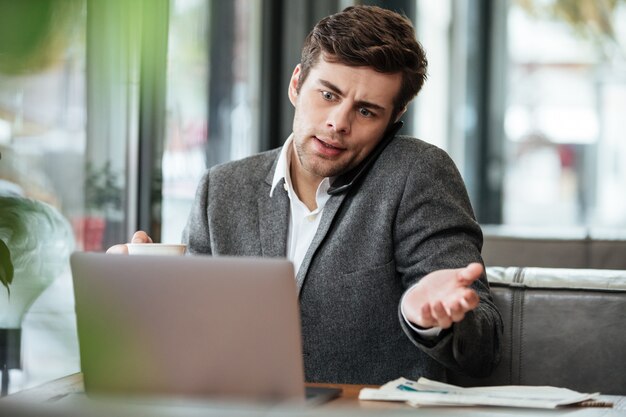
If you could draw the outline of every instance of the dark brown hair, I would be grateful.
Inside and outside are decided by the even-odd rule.
[[[416,38],[414,29],[409,19],[395,12],[375,6],[351,6],[338,13],[326,17],[319,21],[305,39],[301,57],[301,71],[298,84],[298,90],[306,79],[310,70],[318,61],[322,55],[324,60],[351,66],[367,66],[383,73],[402,73],[402,83],[400,91],[394,101],[394,117],[416,96],[426,80],[427,61],[424,50]]]

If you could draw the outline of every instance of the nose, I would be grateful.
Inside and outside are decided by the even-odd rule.
[[[340,134],[345,135],[350,133],[352,120],[351,108],[346,105],[337,105],[329,112],[326,124],[332,131]]]

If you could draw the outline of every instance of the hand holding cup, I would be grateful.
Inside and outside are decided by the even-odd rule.
[[[148,234],[143,231],[137,231],[133,236],[130,243],[114,245],[108,249],[106,253],[111,254],[149,255],[183,255],[186,250],[186,245],[180,244],[154,243]]]

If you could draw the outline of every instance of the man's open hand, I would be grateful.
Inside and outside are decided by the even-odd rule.
[[[469,287],[474,281],[480,278],[484,271],[483,266],[479,263],[473,263],[464,268],[434,271],[423,278],[404,296],[402,310],[409,321],[418,326],[426,328],[435,327],[448,328],[455,322],[461,321],[467,312],[472,310],[478,306],[479,298],[476,292]]]

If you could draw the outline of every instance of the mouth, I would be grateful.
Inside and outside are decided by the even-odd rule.
[[[339,144],[332,144],[330,139],[322,139],[314,135],[314,139],[320,144],[324,147],[333,150],[342,151],[346,149],[337,145]]]
[[[327,159],[334,159],[340,156],[346,149],[330,142],[330,139],[322,139],[314,135],[313,140],[313,146],[318,156]]]

